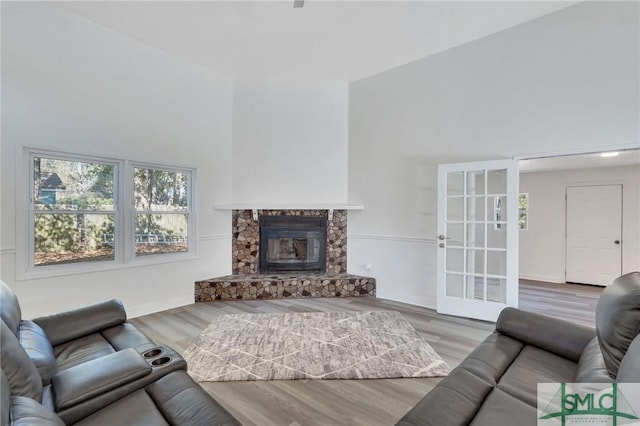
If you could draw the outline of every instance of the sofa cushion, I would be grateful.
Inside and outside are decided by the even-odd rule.
[[[223,407],[192,380],[190,376],[184,371],[174,371],[148,385],[146,389],[166,419],[173,425],[182,425],[240,426],[239,422]]]
[[[141,352],[157,345],[141,332],[133,325],[129,323],[124,323],[119,325],[102,330],[101,334],[115,350],[123,350],[129,348],[134,348]]]
[[[0,347],[2,351],[0,358],[1,367],[7,377],[12,395],[17,395],[26,396],[40,402],[42,399],[42,381],[37,369],[20,344],[17,338],[10,330],[4,321],[0,321]]]
[[[153,401],[144,390],[139,390],[115,402],[74,424],[77,426],[102,425],[118,425],[141,426],[153,425],[155,426],[170,425],[157,409]]]
[[[494,389],[485,400],[477,414],[469,425],[474,426],[505,426],[509,425],[528,426],[536,426],[537,422],[537,411],[535,407],[523,402],[507,393],[499,389]]]
[[[111,354],[115,352],[129,348],[133,348],[141,352],[152,347],[156,346],[153,342],[130,323],[124,323],[122,324],[108,328],[99,333],[95,333],[60,344],[53,348],[55,358],[59,370],[63,370],[85,362]]]
[[[22,346],[29,357],[35,364],[42,379],[43,384],[50,384],[51,377],[56,374],[58,370],[53,349],[44,331],[40,326],[33,322],[23,320],[20,324],[18,337]]]
[[[498,388],[506,392],[520,400],[530,405],[535,407],[537,403],[537,383],[562,382],[572,382],[575,376],[577,368],[577,363],[567,359],[533,346],[525,346],[518,356],[511,365],[499,381]]]
[[[17,336],[19,326],[21,319],[21,309],[17,297],[9,286],[1,280],[0,282],[0,316],[12,333]]]
[[[60,371],[74,366],[90,360],[114,353],[114,349],[104,337],[99,333],[94,333],[87,336],[66,342],[53,348],[57,364]]]
[[[633,340],[640,332],[640,272],[634,272],[622,276],[618,278],[604,290],[599,299],[596,309],[596,330],[606,366],[610,375],[615,379],[620,364],[629,346]]]
[[[605,383],[613,381],[607,370],[599,343],[598,338],[594,337],[587,346],[583,352],[579,360],[575,379],[575,383]]]
[[[493,386],[463,368],[459,367],[455,369],[430,392],[408,413],[396,425],[407,426],[411,425],[430,426],[457,425],[466,425],[474,418],[487,396],[492,391]]]
[[[47,409],[35,401],[33,399],[21,396],[15,396],[11,398],[11,411],[10,409],[11,426],[65,426],[65,423],[53,412]]]
[[[627,383],[640,383],[640,334],[633,341],[629,347],[622,361],[618,370],[617,381]]]

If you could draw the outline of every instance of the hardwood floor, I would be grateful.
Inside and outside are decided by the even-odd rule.
[[[245,425],[291,425],[295,426],[332,425],[393,425],[441,380],[436,378],[407,379],[372,380],[311,380],[202,383],[203,388],[224,406]],[[480,321],[437,314],[434,310],[378,298],[358,297],[317,299],[215,302],[194,304],[130,320],[158,344],[168,345],[182,353],[214,317],[225,314],[246,313],[392,310],[402,313],[424,339],[429,342],[445,361],[453,368],[472,351],[494,328],[494,324]],[[593,313],[601,288],[594,287],[524,281],[520,288],[520,304],[523,309],[593,325]]]
[[[526,310],[579,323],[593,327],[595,323],[595,309],[598,299],[605,287],[575,284],[551,283],[527,280],[520,280],[520,308]]]

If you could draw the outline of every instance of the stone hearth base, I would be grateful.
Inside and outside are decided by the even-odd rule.
[[[261,274],[231,275],[195,282],[195,302],[210,302],[216,300],[239,300],[296,298],[329,297],[376,296],[376,284],[374,278],[345,274],[326,275],[297,273],[287,274]]]

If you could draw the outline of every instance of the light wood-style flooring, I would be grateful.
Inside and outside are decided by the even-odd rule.
[[[374,380],[311,380],[202,383],[203,388],[224,406],[245,425],[265,426],[276,425],[310,426],[317,425],[393,425],[434,387],[441,379],[416,378]],[[453,367],[468,355],[495,327],[490,323],[438,314],[433,310],[378,298],[357,297],[319,299],[215,302],[194,304],[130,320],[157,343],[170,346],[182,353],[214,317],[225,314],[246,313],[352,311],[394,310],[402,313],[424,339]],[[597,287],[524,281],[520,285],[520,308],[590,325],[594,323],[595,304],[602,289]]]

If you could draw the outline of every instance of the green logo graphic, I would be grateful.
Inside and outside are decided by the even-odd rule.
[[[577,391],[569,387],[568,389],[566,383],[561,383],[559,389],[553,396],[551,400],[543,411],[544,415],[538,418],[541,420],[558,419],[561,425],[565,426],[568,420],[575,420],[575,423],[594,423],[618,425],[618,419],[624,419],[635,420],[639,419],[638,415],[615,383],[608,385],[606,389],[599,391]]]

